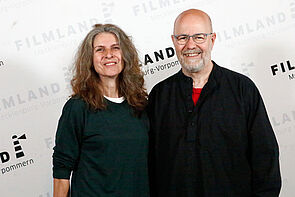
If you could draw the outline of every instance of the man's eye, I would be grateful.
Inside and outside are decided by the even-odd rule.
[[[204,38],[204,36],[200,35],[196,35],[194,38],[198,40],[203,40]]]
[[[187,36],[180,36],[179,35],[178,40],[186,40]]]
[[[96,52],[102,52],[103,50],[103,48],[98,48],[97,47]]]

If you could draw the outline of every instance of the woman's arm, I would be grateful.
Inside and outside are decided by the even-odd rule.
[[[69,192],[69,188],[70,184],[68,179],[58,179],[54,178],[53,196],[54,197],[67,197]]]

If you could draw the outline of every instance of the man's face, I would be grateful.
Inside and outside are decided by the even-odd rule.
[[[204,66],[208,65],[211,61],[211,51],[216,37],[215,33],[207,36],[204,42],[200,44],[195,43],[191,36],[186,43],[182,45],[179,44],[174,36],[172,36],[173,43],[175,48],[178,59],[183,69],[190,73],[201,71]],[[174,35],[178,35],[183,34],[192,35],[198,33],[212,33],[212,31],[209,20],[203,17],[199,17],[195,15],[189,15],[183,17],[176,21],[174,31]]]

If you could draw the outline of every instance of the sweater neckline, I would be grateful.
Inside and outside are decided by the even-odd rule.
[[[104,98],[112,102],[116,103],[120,104],[118,103],[123,103],[125,99],[123,96],[118,98],[116,98],[108,97],[104,95]]]

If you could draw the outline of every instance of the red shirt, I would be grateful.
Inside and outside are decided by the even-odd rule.
[[[200,96],[202,89],[203,88],[193,88],[192,98],[194,103],[195,106]]]

